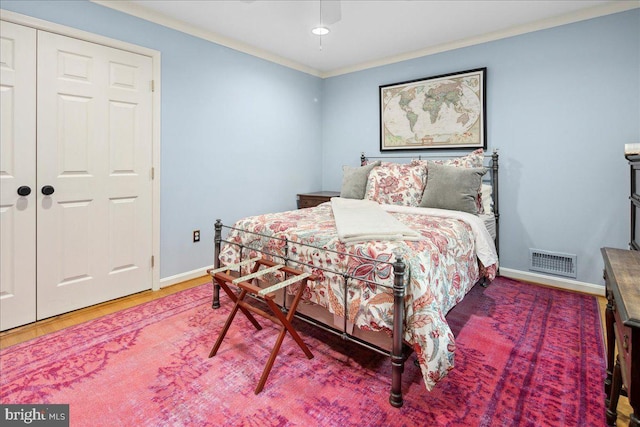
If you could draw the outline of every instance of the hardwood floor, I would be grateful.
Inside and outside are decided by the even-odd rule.
[[[109,314],[178,292],[183,290],[203,284],[212,281],[209,275],[183,282],[154,291],[149,290],[75,311],[50,318],[0,333],[0,349],[4,348],[50,333]]]
[[[61,315],[10,330],[0,333],[0,349],[8,347],[53,332],[140,304],[169,295],[174,293],[212,281],[208,275],[163,288],[158,291],[147,291]],[[626,397],[621,396],[618,406],[618,414],[617,425],[622,426],[628,425],[631,408]],[[598,298],[603,328],[605,323],[605,316],[606,300],[603,296]]]

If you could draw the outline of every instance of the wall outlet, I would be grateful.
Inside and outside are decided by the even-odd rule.
[[[199,242],[200,240],[200,230],[194,230],[193,233],[193,242]]]

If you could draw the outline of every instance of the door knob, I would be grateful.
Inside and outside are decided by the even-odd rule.
[[[46,185],[42,187],[41,191],[44,195],[48,196],[54,193],[54,187],[53,187],[49,185]]]
[[[23,196],[28,196],[31,192],[31,188],[28,186],[20,186],[17,190],[18,195]]]

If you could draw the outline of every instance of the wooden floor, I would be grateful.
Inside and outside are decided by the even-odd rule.
[[[81,323],[131,307],[156,299],[193,287],[210,282],[211,276],[203,276],[203,277],[183,282],[154,291],[149,290],[118,299],[57,316],[16,328],[0,333],[0,349],[16,344]]]
[[[0,333],[0,349],[8,347],[50,333],[134,306],[212,281],[208,275],[199,278],[187,281],[164,288],[158,291],[146,291],[122,298],[47,319]],[[618,407],[618,415],[617,426],[628,426],[631,408],[626,397],[621,396]],[[603,325],[605,324],[604,318],[606,303],[605,297],[598,297],[598,301]]]

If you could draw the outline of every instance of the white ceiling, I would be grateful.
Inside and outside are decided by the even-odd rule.
[[[325,77],[418,56],[595,17],[640,6],[640,0],[611,1],[577,0],[502,0],[450,1],[428,0],[321,0],[290,0],[286,1],[266,0],[133,0],[127,1],[93,0],[97,3],[145,18],[315,75]],[[311,33],[311,28],[320,22],[320,4],[327,15],[339,5],[341,20],[328,26],[332,31],[321,39]]]

